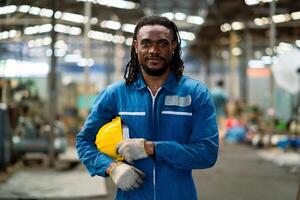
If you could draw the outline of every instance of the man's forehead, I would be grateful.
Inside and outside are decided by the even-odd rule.
[[[167,27],[160,25],[146,25],[141,27],[137,34],[137,39],[143,39],[151,37],[155,37],[162,38],[170,39],[172,38],[172,34],[171,29],[170,31]]]

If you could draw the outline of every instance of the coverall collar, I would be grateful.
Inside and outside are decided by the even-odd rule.
[[[163,88],[170,92],[174,93],[176,88],[178,84],[178,82],[176,78],[175,73],[172,71],[171,71],[166,81],[163,83],[162,88]],[[133,82],[133,86],[136,90],[140,90],[146,88],[147,88],[147,86],[142,77],[141,73],[138,73],[137,76],[136,80]]]

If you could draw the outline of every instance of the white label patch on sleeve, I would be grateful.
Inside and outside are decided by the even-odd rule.
[[[178,96],[166,96],[165,99],[165,105],[170,106],[176,106],[185,107],[191,105],[192,100],[190,95],[182,97]]]

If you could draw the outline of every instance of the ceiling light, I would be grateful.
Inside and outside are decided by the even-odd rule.
[[[186,18],[186,14],[180,12],[176,12],[178,13],[175,13],[175,19],[179,21],[185,20]]]
[[[245,25],[241,22],[233,22],[231,25],[232,29],[235,30],[239,30],[244,29]]]
[[[259,0],[245,0],[245,3],[248,5],[255,5],[259,3]]]
[[[204,19],[202,17],[196,16],[189,16],[188,15],[187,20],[188,23],[200,25],[204,23]]]
[[[101,22],[101,27],[115,30],[119,30],[121,27],[121,23],[116,21],[108,20],[104,21]]]
[[[95,18],[91,18],[90,22],[93,26],[94,25],[98,23],[98,19],[94,17]]]
[[[194,33],[183,31],[179,31],[180,38],[186,40],[194,40],[195,38],[195,37]]]
[[[82,31],[81,28],[77,27],[70,27],[68,31],[69,34],[72,35],[80,35]]]
[[[122,0],[88,0],[88,1],[93,3],[97,3],[101,5],[103,5],[109,7],[114,7],[124,9],[135,9],[139,7],[139,4],[138,4],[134,2]],[[77,0],[77,1],[86,2],[87,0]]]
[[[128,38],[125,40],[125,44],[128,46],[131,46],[133,41],[133,38]]]
[[[17,6],[13,5],[8,6],[0,7],[0,15],[3,15],[12,13],[16,12],[17,8]]]
[[[29,12],[30,8],[30,6],[28,5],[21,5],[23,6],[19,6],[18,11],[24,13],[25,13]]]
[[[40,33],[44,33],[49,32],[52,30],[52,25],[50,24],[46,24],[39,26],[39,28],[38,32]]]
[[[300,11],[296,12],[291,13],[291,16],[293,20],[299,20],[300,18]]]
[[[289,14],[280,14],[278,15],[274,15],[272,18],[273,22],[276,23],[280,23],[288,21],[292,20],[291,19],[291,18]]]
[[[79,23],[84,23],[85,21],[85,16],[77,14],[65,12],[62,14],[62,19],[68,21]]]
[[[221,24],[220,28],[222,32],[226,32],[231,30],[231,25],[228,23],[226,23],[222,25]]]
[[[160,15],[169,19],[169,20],[173,20],[174,18],[174,14],[171,12],[165,12],[167,13],[163,13]]]
[[[133,24],[123,24],[122,26],[122,30],[126,32],[134,33],[135,27],[135,25]]]
[[[54,16],[56,19],[60,19],[62,16],[62,12],[58,11],[56,11]]]
[[[112,41],[114,43],[124,43],[125,41],[125,37],[124,36],[114,35]]]
[[[40,16],[45,17],[52,17],[53,13],[53,10],[44,8],[42,8],[40,12]]]
[[[30,14],[35,15],[39,15],[41,9],[37,7],[31,7],[29,11]]]
[[[270,19],[266,17],[261,17],[263,18],[256,18],[255,17],[254,22],[257,26],[261,26],[265,25],[270,24]]]

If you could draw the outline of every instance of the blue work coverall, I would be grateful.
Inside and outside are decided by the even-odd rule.
[[[109,86],[98,96],[88,117],[81,131],[77,136],[77,142],[76,146],[80,160],[86,167],[91,175],[107,176],[105,171],[113,160],[106,155],[98,151],[94,143],[96,135],[100,127],[109,122],[116,116],[121,116],[122,120],[129,128],[130,138],[143,138],[149,141],[154,141],[155,147],[155,155],[142,159],[134,161],[134,166],[142,171],[146,174],[143,185],[137,189],[124,192],[119,189],[115,199],[122,200],[164,200],[168,199],[173,200],[192,200],[197,199],[197,195],[192,175],[192,169],[202,169],[212,167],[216,161],[218,153],[218,131],[214,109],[208,89],[200,82],[192,79],[186,76],[182,76],[178,82],[175,75],[172,71],[167,79],[154,97],[141,77],[140,73],[134,82],[126,86],[124,81],[117,82]]]

